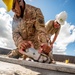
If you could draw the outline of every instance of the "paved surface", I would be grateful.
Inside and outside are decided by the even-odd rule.
[[[73,74],[61,72],[48,70],[36,68],[25,66],[23,66],[15,64],[4,62],[0,61],[0,75],[75,75],[75,74]]]

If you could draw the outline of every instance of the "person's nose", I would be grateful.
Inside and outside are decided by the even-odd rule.
[[[13,10],[13,12],[17,12],[17,9],[15,8],[11,10]]]
[[[60,24],[57,24],[58,29],[60,26]]]

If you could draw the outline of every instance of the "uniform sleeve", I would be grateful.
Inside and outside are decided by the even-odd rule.
[[[19,29],[19,25],[18,21],[13,20],[12,27],[12,31],[13,39],[15,43],[16,47],[18,47],[19,43],[23,41],[22,37],[21,37]]]
[[[45,27],[48,35],[51,34],[49,33],[52,27],[52,25],[53,21],[48,21],[48,22]]]
[[[40,38],[41,43],[47,43],[47,33],[45,27],[44,21],[44,17],[40,9],[37,8],[36,13],[36,21],[35,25],[38,35],[39,40]]]
[[[36,21],[35,26],[37,31],[38,30],[40,32],[45,32],[45,28],[44,21],[44,17],[40,9],[38,8],[37,7],[36,14]]]

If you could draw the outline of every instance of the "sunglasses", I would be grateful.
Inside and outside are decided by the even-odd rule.
[[[60,25],[57,21],[55,22]]]

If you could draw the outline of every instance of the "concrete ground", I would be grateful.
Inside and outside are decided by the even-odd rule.
[[[4,62],[0,61],[0,75],[75,75],[75,74],[66,73],[57,71],[53,71],[44,69],[36,68],[25,66],[23,66],[15,64]]]

